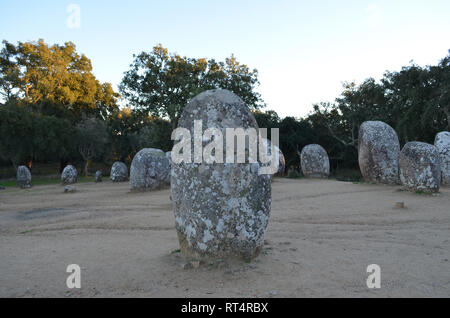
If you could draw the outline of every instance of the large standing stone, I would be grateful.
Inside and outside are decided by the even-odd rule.
[[[144,148],[137,153],[133,159],[130,169],[130,185],[132,190],[151,190],[159,188],[166,185],[166,181],[170,172],[170,165],[165,153],[161,149],[148,148]]]
[[[439,152],[440,156],[441,166],[441,183],[444,185],[450,185],[450,132],[444,131],[446,132],[441,132],[437,134],[435,140],[434,144],[437,148]]]
[[[441,174],[440,161],[438,149],[433,145],[421,142],[408,142],[403,148],[400,154],[399,163],[400,175],[400,179],[403,185],[408,189],[412,191],[435,192],[439,192]]]
[[[29,188],[33,185],[31,183],[32,177],[30,171],[27,166],[22,166],[19,166],[17,170],[17,185],[21,188]]]
[[[379,121],[365,121],[360,127],[358,141],[358,156],[359,164],[362,175],[366,181],[370,181],[378,183],[393,184],[398,184],[398,163],[400,148],[398,137],[394,129],[386,123]]]
[[[114,182],[123,182],[128,181],[128,169],[126,165],[122,162],[117,161],[113,163],[110,174],[110,179]]]
[[[305,177],[312,178],[328,178],[330,171],[330,166],[329,159],[327,153],[323,147],[317,144],[310,144],[303,148],[300,155],[301,165],[302,172]]]
[[[67,165],[63,170],[61,176],[61,180],[63,184],[69,184],[76,183],[77,181],[77,171],[75,167],[71,165]]]
[[[176,163],[174,159],[174,150],[172,150],[172,167],[171,188],[176,226],[182,253],[188,256],[198,258],[214,258],[233,257],[249,259],[258,255],[262,248],[271,208],[271,176],[266,174],[259,174],[261,166],[259,162],[249,163],[184,163]],[[226,144],[225,128],[258,128],[255,118],[243,101],[229,90],[219,90],[206,91],[196,96],[186,107],[179,121],[179,127],[188,129],[194,140],[194,120],[202,120],[203,130],[213,127],[220,129],[224,137],[224,149]],[[211,142],[203,140],[203,147]]]

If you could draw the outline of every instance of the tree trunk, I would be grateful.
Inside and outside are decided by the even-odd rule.
[[[85,166],[84,168],[84,172],[86,178],[88,175],[88,168],[91,161],[92,160],[86,160]]]

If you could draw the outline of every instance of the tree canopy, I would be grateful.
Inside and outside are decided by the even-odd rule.
[[[3,40],[3,47],[0,53],[0,93],[7,102],[13,99],[20,99],[28,103],[37,112],[49,115],[69,114],[76,119],[80,119],[84,115],[106,116],[110,112],[117,108],[117,100],[119,96],[112,88],[110,83],[101,83],[93,76],[91,61],[83,54],[77,54],[75,45],[71,42],[67,42],[63,45],[48,45],[42,40],[35,42],[20,42],[16,45]]]
[[[158,44],[151,52],[143,52],[136,56],[129,69],[125,74],[119,88],[122,95],[126,98],[130,105],[139,110],[157,117],[165,117],[169,119],[173,127],[175,127],[187,102],[202,91],[215,88],[224,88],[232,91],[242,98],[248,106],[255,109],[262,106],[262,99],[255,89],[259,84],[257,70],[250,70],[246,65],[239,63],[234,55],[222,62],[217,62],[213,59],[181,57],[179,54],[169,53],[167,49]]]

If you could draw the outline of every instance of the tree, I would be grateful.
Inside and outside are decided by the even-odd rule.
[[[201,92],[208,89],[219,88],[229,89],[241,97],[248,106],[255,109],[261,106],[262,101],[255,89],[259,83],[257,77],[257,70],[252,71],[245,65],[239,63],[233,55],[224,62],[217,62],[212,59],[208,60],[204,58],[199,59],[184,57],[174,54],[169,54],[168,50],[159,45],[154,47],[152,52],[143,52],[138,55],[130,66],[130,70],[126,72],[119,88],[121,93],[128,101],[130,105],[155,117],[164,117],[169,119],[174,129],[187,102]]]
[[[62,110],[52,110],[51,107],[62,108],[71,113],[77,120],[81,119],[83,114],[93,116],[105,116],[116,109],[119,95],[113,91],[110,83],[101,84],[93,75],[91,61],[83,54],[77,54],[75,45],[69,41],[63,45],[47,45],[42,39],[37,42],[19,42],[17,46],[3,40],[3,48],[0,53],[0,90],[5,99],[18,98],[22,99],[32,106],[35,112],[45,114],[49,111],[54,113]]]
[[[0,52],[0,94],[7,103],[17,98],[19,83],[19,75],[20,71],[16,59],[17,54],[17,50],[15,46],[11,44],[6,41],[3,41],[3,47]]]
[[[104,122],[98,119],[94,118],[88,118],[76,124],[77,147],[80,154],[85,161],[84,172],[85,176],[89,175],[88,174],[88,168],[91,161],[92,160],[99,157],[104,154],[108,141],[108,137],[107,128]]]
[[[158,118],[151,118],[147,124],[139,131],[138,136],[138,140],[140,148],[156,148],[160,149],[164,151],[171,151],[173,144],[171,139],[171,135],[172,131],[170,122],[166,120]]]
[[[33,136],[33,120],[31,112],[17,101],[12,101],[0,107],[0,156],[4,159],[2,160],[10,161],[15,168],[20,164],[25,162],[26,158],[31,156],[33,152],[33,144],[32,140]]]

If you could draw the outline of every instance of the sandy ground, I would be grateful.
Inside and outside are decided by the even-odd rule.
[[[0,296],[5,297],[211,297],[422,297],[450,297],[450,188],[442,189],[440,195],[434,196],[404,192],[399,187],[339,182],[334,180],[276,179],[273,185],[272,214],[262,255],[249,263],[222,261],[211,264],[201,264],[199,268],[184,269],[185,259],[178,253],[171,253],[178,249],[171,203],[168,189],[147,193],[130,193],[128,183],[114,184],[110,182],[77,184],[77,193],[65,194],[61,185],[37,186],[29,190],[10,189],[0,191]],[[81,266],[81,290],[71,290],[66,287],[67,266],[73,263]],[[381,289],[373,290],[366,288],[367,266],[374,263],[381,267]],[[397,201],[405,202],[406,209],[394,208]]]

